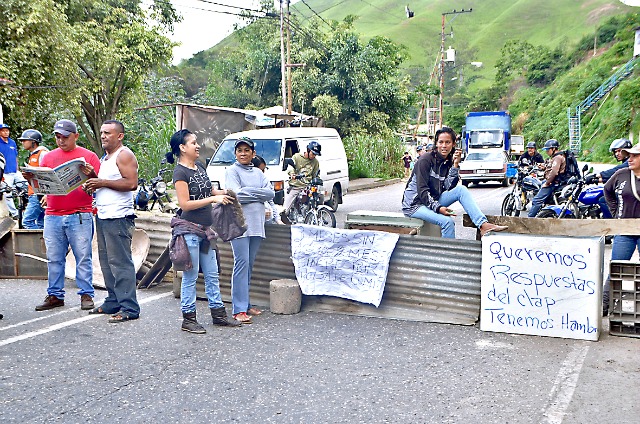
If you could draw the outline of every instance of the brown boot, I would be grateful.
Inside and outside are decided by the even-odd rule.
[[[88,294],[85,294],[81,295],[81,309],[84,310],[91,310],[95,307],[92,297]]]
[[[229,319],[227,315],[226,310],[224,306],[217,308],[212,308],[210,309],[213,322],[214,325],[236,327],[241,325],[241,322],[234,319]]]
[[[64,299],[60,299],[54,296],[50,295],[48,295],[42,304],[36,306],[35,309],[37,311],[43,311],[52,309],[57,307],[61,307],[64,306]]]

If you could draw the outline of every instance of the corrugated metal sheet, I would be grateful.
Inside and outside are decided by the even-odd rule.
[[[392,256],[383,298],[379,308],[344,299],[325,296],[303,296],[302,310],[327,312],[418,321],[472,325],[478,320],[480,305],[481,242],[476,241],[401,235]],[[252,303],[261,306],[269,306],[269,283],[275,279],[295,279],[295,271],[291,258],[290,227],[267,225],[266,230],[267,237],[262,243],[254,267],[250,294]],[[230,281],[233,264],[233,257],[230,244],[219,242],[221,266],[220,279],[221,292],[225,301],[230,301]],[[152,228],[147,229],[140,218],[136,225],[148,231],[153,243],[162,237],[152,237]],[[204,297],[204,285],[201,277],[198,281],[198,297]],[[157,219],[150,227],[156,228],[162,223]]]

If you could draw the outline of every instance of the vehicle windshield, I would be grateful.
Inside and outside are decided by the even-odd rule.
[[[474,152],[469,154],[465,160],[476,161],[503,161],[503,154],[500,152]]]
[[[278,165],[280,162],[281,149],[282,141],[279,139],[252,139],[255,145],[256,154],[262,156],[268,166],[273,165]],[[236,139],[225,139],[216,151],[210,163],[211,164],[231,164],[236,161],[234,147]]]
[[[470,133],[469,144],[469,148],[499,147],[503,147],[503,132],[500,130],[483,130],[481,131],[473,131]]]

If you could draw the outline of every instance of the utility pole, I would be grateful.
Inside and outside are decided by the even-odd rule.
[[[282,104],[283,112],[286,111],[287,103],[286,75],[286,66],[284,50],[284,21],[283,0],[280,0],[280,34],[281,66],[281,86]]]
[[[445,81],[444,72],[444,64],[445,60],[444,56],[445,38],[445,21],[446,15],[457,15],[463,13],[468,13],[473,12],[471,8],[467,10],[463,9],[459,10],[454,10],[450,12],[442,12],[441,29],[441,37],[440,60],[440,83],[439,106],[439,125],[442,129],[443,121],[443,101]]]
[[[290,62],[291,64],[290,55],[290,21],[291,17],[289,8],[290,0],[287,0],[287,25],[286,29],[287,33],[287,62],[287,97],[288,101],[287,106],[287,113],[290,114],[292,113],[292,101],[291,88],[292,83],[291,78],[291,71]]]

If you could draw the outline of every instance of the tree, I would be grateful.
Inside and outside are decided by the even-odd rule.
[[[67,31],[66,16],[62,13],[53,0],[6,0],[0,3],[0,14],[3,20],[0,30],[0,78],[8,79],[12,83],[0,87],[0,102],[5,108],[5,118],[15,130],[22,128],[49,128],[56,119],[52,105],[66,104],[75,76],[73,60],[77,47],[75,41]]]
[[[170,61],[172,44],[163,34],[165,30],[159,25],[171,29],[177,17],[170,3],[160,0],[152,2],[148,12],[143,9],[141,0],[94,1],[90,0],[59,0],[67,15],[73,37],[81,48],[77,53],[75,63],[77,67],[76,81],[79,89],[75,92],[80,102],[80,108],[73,108],[76,118],[94,151],[100,151],[100,125],[106,119],[114,119],[133,94],[140,89],[143,79],[149,72]],[[147,17],[156,19],[158,24],[152,25],[148,23]]]
[[[101,122],[111,119],[127,107],[129,99],[140,89],[143,79],[150,71],[170,61],[172,44],[164,34],[178,18],[170,3],[163,0],[152,1],[148,9],[144,9],[141,0],[6,0],[0,4],[3,23],[0,27],[0,77],[12,80],[15,84],[1,89],[2,101],[11,111],[11,118],[24,126],[49,125],[62,115],[74,114],[92,150],[100,151],[99,133]]]

